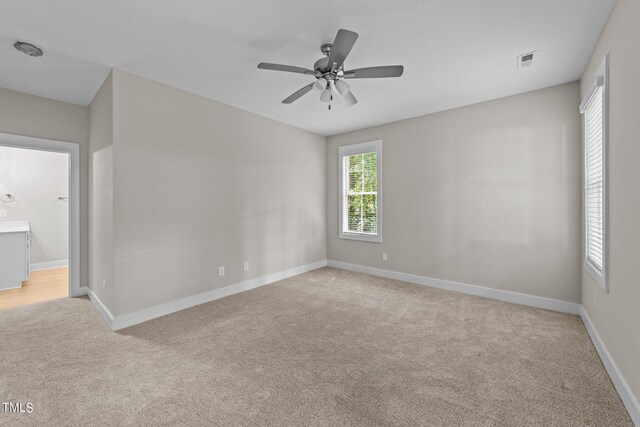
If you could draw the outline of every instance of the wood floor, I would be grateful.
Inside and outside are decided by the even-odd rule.
[[[0,309],[12,308],[59,298],[63,298],[68,296],[68,267],[50,269],[34,271],[30,273],[30,279],[22,284],[22,288],[0,291]]]

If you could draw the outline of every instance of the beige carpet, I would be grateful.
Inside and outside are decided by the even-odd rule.
[[[395,425],[490,426],[494,425],[617,426],[632,425],[578,317],[439,290],[328,268],[323,269],[157,319],[116,333],[110,332],[87,299],[63,299],[0,312],[0,399],[4,402],[33,402],[35,410],[30,414],[8,414],[0,412],[0,424],[7,425],[327,425]]]

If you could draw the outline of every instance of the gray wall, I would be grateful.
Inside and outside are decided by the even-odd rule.
[[[325,138],[239,109],[118,70],[114,70],[114,234],[116,315],[126,313],[321,260],[326,259]],[[223,264],[226,269],[225,277],[218,277],[218,268]],[[244,260],[250,261],[250,271],[243,271]]]
[[[637,329],[640,324],[640,261],[640,200],[638,189],[640,182],[640,77],[640,50],[637,45],[640,40],[640,28],[637,21],[640,16],[640,3],[636,0],[618,0],[601,35],[581,82],[582,91],[586,92],[593,81],[596,70],[606,54],[610,53],[610,98],[608,163],[609,193],[609,293],[604,292],[585,270],[582,275],[582,301],[601,338],[636,397],[640,400],[640,334]]]
[[[69,197],[69,154],[63,153],[0,146],[0,194],[10,193],[15,196],[15,201],[8,203],[0,202],[0,209],[5,209],[8,216],[1,221],[29,221],[31,228],[31,239],[30,256],[31,266],[38,268],[35,264],[55,262],[68,262],[69,250],[68,244],[69,230],[69,202],[57,199],[62,196]]]
[[[327,250],[329,259],[407,273],[580,303],[580,147],[579,88],[577,82],[537,91],[330,137],[327,147]],[[338,239],[338,146],[382,139],[383,211],[383,243],[374,243]],[[388,262],[382,262],[381,252],[388,252]]]
[[[0,132],[4,133],[70,142],[79,144],[80,164],[80,286],[86,286],[89,282],[88,241],[88,173],[87,160],[89,132],[88,108],[35,96],[0,88]]]
[[[110,73],[89,106],[89,121],[90,125],[89,146],[90,201],[89,205],[90,219],[89,223],[90,241],[89,255],[91,276],[90,288],[113,314],[114,306],[114,294],[113,279],[114,275],[113,232],[113,96],[113,79]],[[106,283],[103,289],[103,279]]]

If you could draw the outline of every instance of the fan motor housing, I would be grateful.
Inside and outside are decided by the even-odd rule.
[[[328,57],[324,57],[315,62],[314,66],[314,70],[322,72],[324,70],[328,68]]]

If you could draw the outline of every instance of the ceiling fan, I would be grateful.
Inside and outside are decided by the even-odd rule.
[[[329,111],[332,103],[334,89],[341,95],[347,106],[356,104],[357,100],[351,91],[350,85],[343,79],[362,78],[374,78],[401,77],[405,68],[401,65],[369,67],[351,70],[343,70],[344,62],[358,38],[358,34],[352,31],[340,29],[337,34],[333,44],[323,44],[320,49],[325,56],[314,63],[313,70],[295,66],[267,63],[258,63],[258,69],[264,69],[297,73],[313,76],[318,80],[305,86],[284,99],[281,103],[290,104],[313,89],[321,93],[320,100],[329,103]]]

